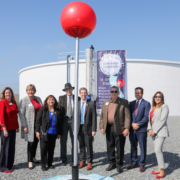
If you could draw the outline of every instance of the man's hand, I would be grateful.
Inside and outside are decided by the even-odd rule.
[[[129,129],[125,129],[122,134],[124,135],[124,137],[128,136],[129,132]]]
[[[27,126],[24,126],[23,129],[24,133],[27,133],[28,131],[28,130]]]
[[[57,139],[60,139],[61,137],[61,135],[59,135],[58,134]]]
[[[95,136],[96,134],[96,132],[92,131],[92,136]]]
[[[135,130],[139,129],[139,124],[138,123],[134,123],[132,124],[133,130]]]
[[[16,129],[16,132],[19,133],[19,129]]]
[[[40,133],[38,132],[36,132],[36,136],[40,141]]]
[[[101,128],[101,133],[104,134],[105,133],[103,128],[102,130]]]

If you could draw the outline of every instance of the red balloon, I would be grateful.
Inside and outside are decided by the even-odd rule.
[[[123,87],[125,83],[123,79],[119,79],[117,80],[117,84],[119,87]]]
[[[96,16],[94,10],[87,4],[83,2],[79,1],[75,1],[67,5],[63,10],[61,14],[60,19],[61,25],[66,34],[67,34],[72,37],[77,38],[75,37],[84,38],[90,35],[93,31],[96,25]]]

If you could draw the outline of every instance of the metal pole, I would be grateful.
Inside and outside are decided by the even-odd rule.
[[[77,155],[78,157],[78,153],[77,146],[78,148],[77,133],[78,133],[77,130],[78,114],[78,85],[79,69],[79,38],[76,38],[76,53],[75,70],[75,95],[74,93],[75,97],[74,110],[74,148],[73,146],[74,150],[74,163],[72,169],[72,178],[73,180],[77,180],[79,179],[78,166],[78,160]]]

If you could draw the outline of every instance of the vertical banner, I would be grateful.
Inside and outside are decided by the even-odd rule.
[[[120,98],[124,98],[125,96],[125,86],[126,62],[126,51],[124,50],[106,50],[102,51],[97,51],[97,114],[100,114],[101,112],[102,105],[103,101],[110,98],[110,87],[115,86],[119,87],[120,94],[119,95]]]

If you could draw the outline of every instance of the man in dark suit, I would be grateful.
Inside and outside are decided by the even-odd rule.
[[[73,161],[73,135],[72,124],[72,120],[74,105],[74,94],[73,96],[72,92],[74,88],[75,87],[72,87],[70,83],[66,83],[64,89],[62,90],[66,92],[66,94],[64,95],[59,97],[59,101],[58,105],[64,110],[63,129],[63,134],[62,134],[60,142],[61,146],[61,159],[63,164],[61,165],[66,166],[67,164],[67,142],[68,132],[69,130],[71,140],[72,148],[72,163]]]
[[[97,121],[95,105],[91,100],[87,100],[87,89],[83,87],[84,88],[80,88],[79,93],[81,100],[78,101],[79,106],[78,113],[78,125],[77,123],[78,131],[78,135],[80,151],[80,163],[79,168],[81,168],[85,166],[86,158],[86,147],[87,149],[87,160],[88,164],[86,168],[87,170],[91,170],[92,169],[93,155],[93,144],[92,146],[93,137],[95,136],[97,128]],[[74,126],[74,117],[73,119],[73,128]]]
[[[126,168],[129,170],[137,167],[137,163],[138,159],[137,154],[137,146],[139,141],[140,151],[141,149],[141,155],[139,164],[140,166],[140,172],[144,172],[145,170],[146,153],[147,137],[147,131],[148,119],[150,108],[150,103],[144,100],[143,97],[143,88],[139,87],[138,87],[136,88],[135,89],[135,94],[136,100],[135,100],[130,103],[130,107],[132,123],[131,122],[132,125],[130,131],[130,137],[129,135],[131,146],[131,165],[128,167]]]
[[[130,127],[131,120],[129,107],[128,102],[127,100],[119,98],[119,88],[116,86],[112,86],[110,90],[110,92],[111,98],[104,101],[102,105],[102,109],[100,119],[100,129],[102,134],[106,134],[107,150],[108,160],[110,165],[106,168],[106,171],[110,171],[113,169],[117,168],[117,170],[120,174],[122,172],[122,168],[124,157],[124,148],[125,144],[126,136],[128,136]],[[117,150],[117,158],[115,158],[115,146]]]

